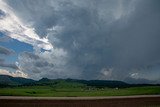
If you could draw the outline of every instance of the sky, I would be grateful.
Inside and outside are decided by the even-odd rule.
[[[133,83],[160,83],[160,8],[160,0],[0,0],[0,74],[5,74],[13,76],[18,76],[37,80],[43,78],[43,77],[52,79],[61,78],[86,79],[87,80],[118,80]]]

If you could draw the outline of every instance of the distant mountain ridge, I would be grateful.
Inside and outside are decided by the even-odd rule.
[[[35,82],[35,80],[25,78],[19,77],[14,77],[7,75],[0,75],[0,84],[3,85],[21,85]]]
[[[42,86],[46,86],[48,85],[54,87],[69,87],[67,86],[76,87],[81,87],[86,86],[99,88],[103,88],[107,87],[112,88],[123,88],[127,87],[140,86],[157,85],[160,85],[158,84],[129,84],[121,81],[111,80],[87,80],[71,79],[53,79],[43,78],[37,81],[30,79],[19,77],[14,77],[6,75],[0,75],[0,87],[15,86],[20,86],[18,85],[25,86],[35,86],[33,85],[38,86],[36,85]]]

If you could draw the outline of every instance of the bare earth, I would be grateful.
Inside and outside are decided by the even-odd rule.
[[[160,95],[142,95],[140,96],[125,96],[107,97],[26,97],[8,96],[0,96],[0,107],[160,107]]]

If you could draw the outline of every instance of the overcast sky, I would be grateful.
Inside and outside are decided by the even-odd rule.
[[[160,83],[160,0],[0,0],[0,74],[5,74],[15,76],[20,76],[35,79],[39,79],[44,77],[51,78],[64,78],[87,79],[119,80],[130,82],[149,82]]]

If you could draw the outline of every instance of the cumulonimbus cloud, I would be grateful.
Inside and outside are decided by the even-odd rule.
[[[159,0],[142,0],[138,1],[134,0],[126,1],[128,0],[120,0],[116,1],[112,0],[45,0],[47,1],[39,0],[29,0],[25,1],[15,0],[7,0],[6,3],[11,7],[15,13],[16,17],[23,19],[23,22],[29,23],[31,27],[33,32],[30,34],[39,34],[32,37],[41,38],[49,38],[47,43],[51,43],[54,47],[51,51],[35,53],[30,54],[25,52],[19,56],[19,62],[21,69],[29,74],[33,77],[47,77],[54,78],[59,77],[66,78],[70,77],[74,78],[93,79],[113,79],[124,80],[129,77],[135,78],[134,74],[136,74],[136,78],[155,79],[159,79],[157,69],[159,69],[160,55],[160,41],[159,33],[160,29],[160,15]],[[42,64],[47,66],[38,66]],[[30,66],[30,70],[26,68]],[[35,56],[37,56],[35,60]]]

